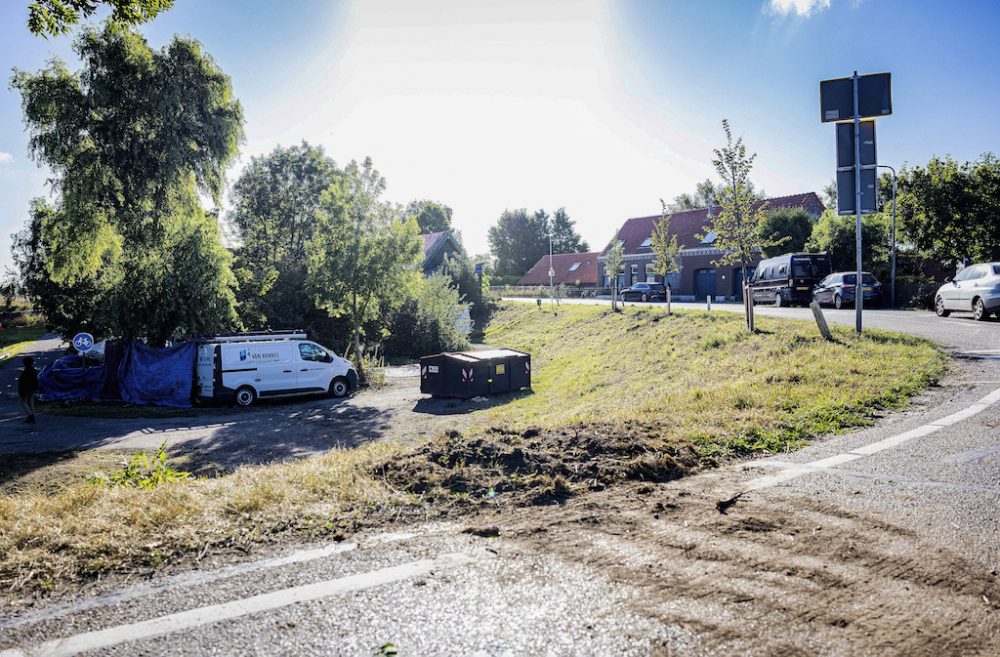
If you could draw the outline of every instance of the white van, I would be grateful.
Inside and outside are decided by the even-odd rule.
[[[358,387],[358,375],[352,363],[335,355],[316,343],[308,340],[304,332],[269,332],[258,334],[244,334],[217,337],[199,344],[197,366],[197,395],[200,401],[231,401],[242,407],[250,407],[259,398],[264,398],[327,393],[335,397],[342,397]]]

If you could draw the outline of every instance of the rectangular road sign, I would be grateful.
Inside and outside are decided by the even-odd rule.
[[[860,76],[858,80],[858,98],[859,113],[862,118],[884,116],[892,113],[891,94],[891,73],[880,73]],[[820,82],[821,103],[821,122],[844,121],[852,119],[854,114],[853,78],[839,78]]]
[[[837,170],[837,197],[838,215],[844,215],[855,214],[855,172],[854,167]],[[861,169],[861,176],[862,191],[861,198],[861,214],[871,214],[877,212],[877,184],[875,167]]]
[[[853,167],[855,163],[854,122],[846,122],[836,124],[837,154],[837,168]],[[861,164],[864,166],[877,165],[877,159],[875,133],[875,120],[867,120],[860,123],[860,146]]]

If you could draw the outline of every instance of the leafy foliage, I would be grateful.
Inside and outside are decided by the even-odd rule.
[[[233,160],[243,136],[242,108],[232,97],[230,81],[196,41],[176,38],[161,51],[153,51],[141,35],[104,30],[86,29],[73,45],[84,64],[79,73],[72,73],[58,60],[36,74],[17,72],[11,85],[20,91],[34,159],[52,168],[58,199],[54,207],[35,206],[35,238],[22,243],[44,249],[44,254],[29,259],[42,264],[51,283],[94,290],[97,296],[92,315],[83,319],[113,335],[129,338],[144,337],[156,344],[169,338],[227,329],[237,326],[229,252],[222,246],[215,215],[202,210],[199,197],[204,195],[219,203],[226,169]]]
[[[820,216],[805,246],[810,251],[828,251],[835,271],[854,271],[856,267],[856,219],[854,215],[838,216],[835,211],[828,209]],[[882,213],[862,216],[863,268],[880,276],[887,266],[889,258],[888,217]]]
[[[407,290],[420,278],[416,268],[423,252],[415,219],[400,220],[394,207],[381,199],[386,182],[374,167],[370,157],[360,164],[353,161],[347,166],[341,179],[323,195],[318,215],[319,225],[314,237],[307,245],[309,283],[314,292],[317,305],[334,317],[345,317],[350,324],[355,362],[360,364],[362,354],[361,339],[365,323],[386,315],[401,303]]]
[[[693,194],[685,193],[676,196],[670,204],[666,205],[666,209],[671,213],[704,208],[711,204],[716,204],[719,195],[721,191],[721,187],[712,182],[709,178],[696,185],[696,189]]]
[[[665,202],[661,198],[661,215],[654,228],[651,238],[651,253],[655,256],[652,265],[647,268],[664,278],[665,283],[669,274],[680,270],[680,248],[677,235],[670,232],[670,222],[671,214]]]
[[[88,479],[91,483],[113,487],[123,486],[151,490],[160,484],[176,482],[186,479],[191,476],[189,472],[177,470],[170,466],[167,461],[165,440],[151,459],[145,450],[134,454],[131,459],[124,461],[121,469],[109,475],[102,473],[95,473]]]
[[[469,327],[466,321],[470,308],[469,304],[462,301],[462,297],[447,275],[437,274],[423,279],[415,285],[413,293],[394,314],[385,345],[385,353],[391,357],[417,357],[447,351],[463,350],[469,346]]]
[[[404,210],[404,216],[416,218],[420,234],[424,234],[452,230],[452,209],[444,204],[429,200],[411,201]]]
[[[717,197],[721,210],[712,220],[711,226],[704,226],[705,233],[715,233],[714,246],[722,250],[723,254],[715,264],[748,264],[759,252],[781,244],[781,240],[776,240],[762,235],[762,227],[766,217],[761,200],[755,192],[749,177],[757,154],[748,153],[741,136],[734,140],[729,123],[724,119],[722,123],[726,138],[726,145],[714,151],[713,165],[723,182],[722,188],[718,190]]]
[[[150,21],[160,13],[171,8],[175,0],[34,0],[28,6],[29,10],[28,27],[33,34],[44,36],[54,36],[68,32],[82,19],[86,19],[95,13],[100,5],[108,5],[112,11],[108,24],[116,30]]]
[[[951,265],[966,258],[972,261],[989,261],[1000,260],[1000,201],[1000,160],[993,153],[986,153],[976,161],[960,163],[949,157],[942,158],[935,156],[923,167],[903,168],[898,175],[899,218],[904,234],[914,246],[929,257]]]
[[[616,238],[615,242],[611,249],[609,249],[605,256],[605,270],[611,278],[612,298],[612,309],[617,311],[617,304],[619,288],[619,273],[622,267],[624,260],[624,247],[622,242]]]
[[[495,225],[490,227],[488,236],[492,254],[495,260],[493,272],[499,278],[514,281],[522,276],[544,255],[549,254],[549,237],[551,233],[553,253],[587,252],[590,246],[576,233],[573,222],[563,208],[559,208],[551,217],[544,209],[529,215],[526,209],[505,210]]]
[[[547,222],[552,238],[552,248],[554,253],[584,253],[590,250],[589,244],[575,231],[575,223],[568,215],[564,207],[556,210]]]
[[[761,234],[770,241],[770,245],[763,250],[765,257],[771,257],[789,252],[800,252],[804,250],[806,243],[813,231],[813,218],[802,208],[781,208],[766,213],[760,229]]]
[[[231,194],[232,210],[226,217],[239,238],[234,270],[239,280],[239,312],[244,325],[255,328],[305,328],[313,334],[321,332],[326,321],[324,313],[318,309],[305,289],[307,278],[306,246],[315,233],[322,194],[339,179],[341,173],[333,160],[324,154],[323,149],[304,143],[288,148],[277,147],[269,154],[253,158],[233,187]]]

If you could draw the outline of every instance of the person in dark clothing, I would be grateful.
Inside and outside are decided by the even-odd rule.
[[[18,385],[18,394],[21,402],[28,414],[25,422],[31,423],[35,422],[35,411],[34,404],[39,385],[38,380],[38,373],[34,366],[32,357],[23,357],[23,370],[19,378]]]

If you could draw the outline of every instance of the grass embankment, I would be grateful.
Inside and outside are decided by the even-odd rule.
[[[0,367],[4,366],[25,349],[33,342],[41,338],[45,333],[44,327],[39,325],[8,327],[0,332]]]
[[[56,494],[24,494],[0,497],[0,586],[10,591],[39,590],[113,571],[128,572],[196,556],[212,549],[241,548],[282,537],[333,535],[401,517],[425,517],[457,508],[543,502],[629,480],[665,481],[721,456],[790,449],[811,436],[869,422],[876,410],[899,406],[945,372],[945,357],[925,341],[873,330],[860,338],[835,328],[836,343],[822,342],[811,324],[761,318],[759,335],[746,335],[737,314],[688,312],[667,317],[661,310],[632,310],[617,315],[597,307],[562,307],[557,314],[513,303],[498,310],[486,332],[487,342],[532,351],[534,392],[484,410],[474,430],[434,437],[416,448],[380,443],[293,463],[245,468],[224,477],[168,483],[150,491],[76,484]]]

